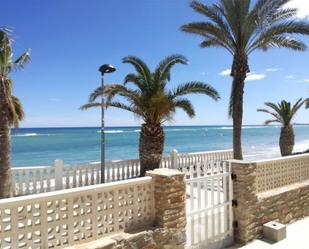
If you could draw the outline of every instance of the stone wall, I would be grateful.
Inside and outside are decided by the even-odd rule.
[[[232,169],[234,176],[234,219],[235,220],[234,225],[235,240],[241,243],[246,243],[257,238],[262,236],[262,225],[270,221],[276,220],[284,224],[287,224],[309,215],[309,180],[259,193],[256,190],[257,165],[254,163],[232,160]]]
[[[152,227],[140,228],[137,230],[126,231],[85,244],[70,247],[70,249],[184,249],[184,245],[186,240],[186,232],[185,228],[186,224],[185,203],[185,193],[186,189],[184,177],[184,174],[177,170],[163,169],[158,169],[146,173],[153,178],[155,206],[155,222]]]

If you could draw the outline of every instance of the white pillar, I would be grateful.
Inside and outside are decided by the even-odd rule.
[[[55,170],[55,190],[61,190],[63,189],[62,180],[62,175],[63,161],[61,160],[55,160],[54,164]]]
[[[178,155],[178,151],[175,149],[173,149],[170,154],[171,158],[171,169],[178,169],[178,161],[177,159]]]

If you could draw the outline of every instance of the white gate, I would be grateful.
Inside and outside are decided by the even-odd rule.
[[[233,219],[232,204],[233,194],[231,174],[231,167],[228,162],[218,161],[201,161],[180,169],[186,174],[186,182],[187,186],[186,190],[187,234],[187,248],[193,249],[208,248],[206,249],[213,248],[219,249],[233,243]]]

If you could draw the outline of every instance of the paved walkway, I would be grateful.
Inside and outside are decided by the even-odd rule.
[[[287,238],[283,240],[276,243],[267,242],[266,240],[256,240],[253,242],[247,245],[243,246],[236,246],[228,248],[230,249],[309,249],[309,217],[308,217],[304,219],[296,222],[287,226]]]

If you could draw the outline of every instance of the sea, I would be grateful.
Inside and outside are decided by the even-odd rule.
[[[84,128],[26,128],[12,129],[11,134],[12,149],[11,158],[13,167],[39,166],[52,165],[55,159],[59,159],[63,160],[65,164],[76,164],[100,161],[100,128],[96,127],[86,127]],[[179,152],[185,153],[228,149],[232,148],[232,126],[164,126],[165,134],[165,139],[164,154],[168,154],[171,150],[175,149]],[[244,126],[242,138],[244,155],[245,159],[252,160],[268,158],[272,158],[280,156],[280,151],[278,146],[280,131],[280,126],[264,126],[253,125],[249,126]],[[106,153],[106,160],[117,160],[138,158],[138,147],[140,127],[107,127],[105,131],[106,145],[105,149]],[[294,149],[295,153],[309,149],[309,125],[295,125],[296,143]]]

